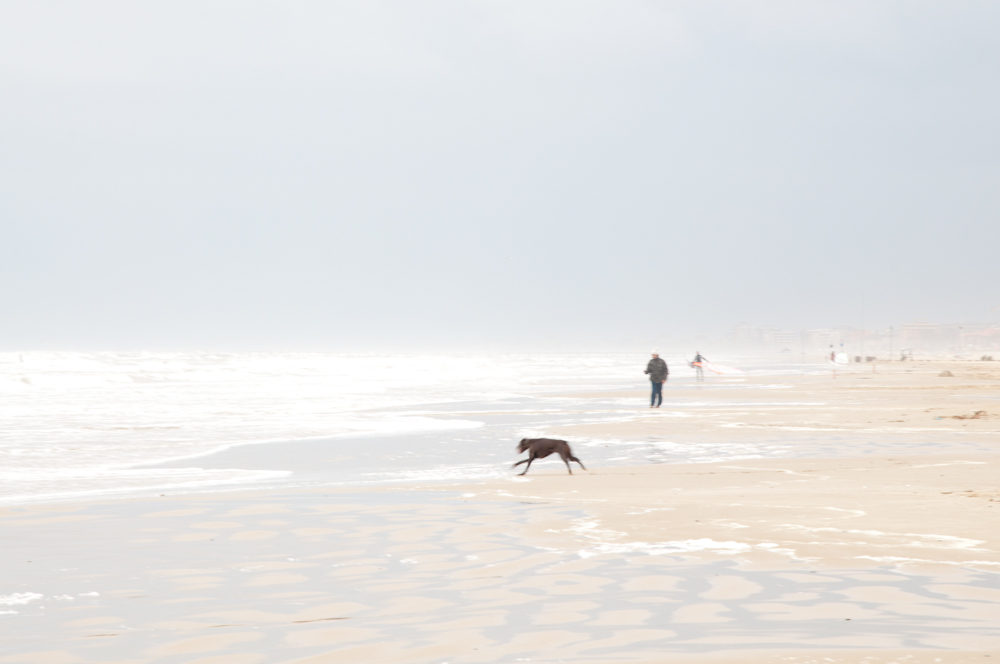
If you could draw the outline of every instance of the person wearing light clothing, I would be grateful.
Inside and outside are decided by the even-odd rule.
[[[663,385],[667,380],[669,374],[669,370],[665,361],[659,357],[658,349],[652,350],[652,358],[648,363],[644,373],[649,375],[652,387],[651,402],[650,408],[659,408],[662,402],[662,389]]]

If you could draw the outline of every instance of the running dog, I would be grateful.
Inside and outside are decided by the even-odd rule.
[[[543,438],[536,439],[522,439],[516,448],[518,453],[529,452],[529,458],[513,464],[512,468],[527,463],[527,467],[520,475],[525,475],[528,471],[533,460],[537,458],[544,458],[554,453],[558,453],[566,465],[569,473],[573,474],[568,461],[573,461],[579,464],[582,469],[587,470],[580,460],[574,456],[568,443],[563,440]]]

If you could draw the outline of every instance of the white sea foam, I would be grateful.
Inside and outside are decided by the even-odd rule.
[[[22,593],[15,593],[8,595],[0,595],[0,605],[8,606],[19,605],[24,605],[43,598],[42,594],[30,592],[24,592]]]
[[[0,353],[0,502],[88,493],[264,480],[278,476],[262,471],[178,469],[141,469],[134,466],[208,454],[235,445],[348,436],[473,429],[483,424],[469,417],[451,417],[426,410],[429,406],[462,402],[501,404],[505,399],[577,390],[626,388],[637,374],[635,357],[611,355],[352,355],[297,353],[31,353]]]
[[[604,543],[576,552],[579,557],[586,558],[608,553],[642,553],[648,555],[661,555],[678,554],[708,551],[726,554],[735,554],[748,552],[755,548],[772,549],[778,545],[771,543],[767,543],[754,545],[746,543],[730,541],[716,541],[709,538],[702,538],[677,541],[657,542]]]
[[[985,550],[976,548],[987,541],[937,534],[891,533],[873,530],[863,530],[841,529],[830,527],[811,527],[794,524],[784,524],[783,528],[805,532],[830,532],[868,536],[890,541],[885,543],[869,542],[868,545],[876,548],[906,546],[917,548],[950,549],[963,549],[975,551]]]
[[[644,383],[642,356],[609,354],[401,355],[294,353],[29,353],[0,353],[0,503],[81,495],[196,487],[239,482],[272,482],[288,474],[278,470],[227,468],[171,468],[147,466],[165,461],[197,458],[235,446],[264,443],[442,432],[442,438],[469,441],[483,425],[483,413],[501,415],[531,410],[542,435],[551,423],[563,425],[633,419],[637,411],[618,407],[634,401],[614,398],[613,390],[634,389]],[[701,461],[758,457],[762,449],[752,446],[690,446],[667,442],[591,441],[594,446],[620,445],[617,455],[627,454],[636,462],[675,460]],[[451,459],[428,456],[401,469],[389,464],[381,481],[489,477],[503,474],[500,464],[474,465],[477,460],[492,461],[488,453],[440,467]],[[524,399],[570,393],[599,392],[612,395],[600,408],[583,412],[534,400],[527,408]],[[707,403],[669,408],[676,417]],[[549,412],[553,418],[538,418],[536,414]]]

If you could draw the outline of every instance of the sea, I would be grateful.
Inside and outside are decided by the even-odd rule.
[[[397,482],[466,480],[510,476],[517,441],[568,424],[623,421],[649,414],[647,401],[635,391],[649,389],[643,370],[648,358],[640,354],[424,354],[67,352],[0,353],[0,504],[77,499],[90,496],[118,496],[290,486],[355,486]],[[574,440],[577,455],[591,465],[707,461],[782,455],[783,445],[684,444],[662,439],[625,440]],[[693,381],[693,372],[681,358],[667,358],[674,369],[664,403],[677,417],[711,405],[710,401],[671,402],[670,388]],[[774,375],[774,389],[781,389],[780,376],[814,370],[809,366],[742,360],[748,375]],[[740,389],[742,378],[715,377],[717,385]],[[602,393],[599,399],[574,398],[574,393]]]

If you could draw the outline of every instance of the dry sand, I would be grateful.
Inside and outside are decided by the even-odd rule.
[[[794,451],[799,437],[820,432],[838,442],[844,454],[827,458],[744,459],[719,463],[596,468],[569,476],[557,465],[539,465],[525,478],[447,487],[408,487],[363,491],[304,491],[224,493],[9,508],[0,513],[4,578],[0,623],[0,663],[126,662],[224,664],[370,662],[748,662],[904,664],[988,662],[1000,656],[1000,545],[996,400],[1000,377],[990,363],[915,364],[865,374],[769,378],[734,383],[719,381],[668,393],[668,398],[713,398],[695,417],[645,410],[628,423],[568,427],[558,433],[567,437],[747,441],[777,435]],[[879,455],[870,441],[895,440],[895,450],[933,453]],[[979,410],[988,413],[975,419],[949,419]]]
[[[860,439],[867,436],[941,439],[943,443],[972,440],[994,443],[1000,433],[1000,362],[901,362],[877,365],[854,365],[813,375],[745,378],[709,377],[703,384],[678,386],[670,383],[664,397],[669,401],[708,402],[696,415],[667,405],[627,423],[565,427],[551,432],[571,439],[577,436],[603,436],[638,439],[648,436],[665,435],[673,439],[724,440],[732,442],[786,434],[789,440],[813,434],[836,434]],[[638,390],[625,394],[648,404],[648,391]],[[623,393],[594,393],[573,395],[594,398],[613,396],[622,397]]]

